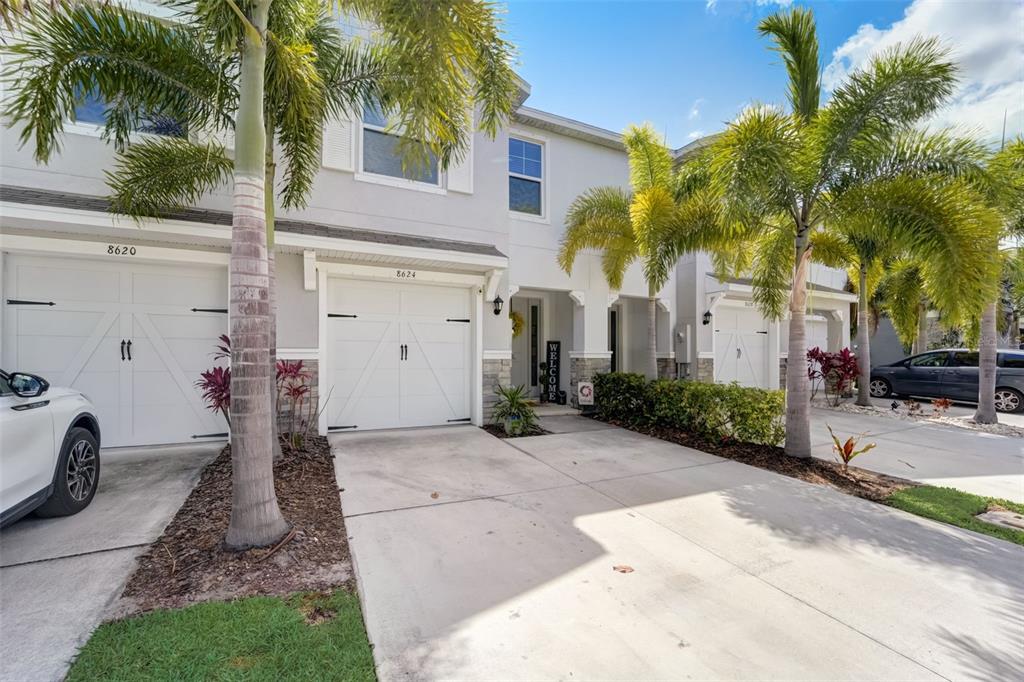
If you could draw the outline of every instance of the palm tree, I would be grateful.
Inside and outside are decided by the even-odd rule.
[[[903,255],[917,251],[942,254],[943,260],[975,258],[974,268],[984,268],[988,253],[963,239],[972,237],[972,231],[941,221],[925,224],[930,229],[913,229],[893,232],[869,222],[876,218],[871,211],[860,211],[850,219],[829,223],[811,237],[812,259],[830,266],[847,268],[849,279],[858,297],[858,314],[856,340],[859,371],[857,405],[870,406],[870,305],[886,275],[887,267]],[[961,178],[982,186],[986,179],[983,163],[987,153],[983,146],[968,138],[958,138],[944,131],[934,134],[916,130],[909,130],[895,137],[882,169],[871,170],[872,181],[878,181],[894,167],[902,178],[927,179],[936,188],[944,188],[950,180]],[[949,296],[942,296],[937,289],[949,287],[945,278],[929,278],[934,270],[915,262],[913,268],[893,268],[902,278],[887,280],[888,288],[902,287],[892,295],[904,306],[925,300],[928,296],[941,297],[949,304]],[[957,286],[952,293],[966,295],[957,305],[964,311],[971,304],[974,293]],[[921,353],[920,329],[927,320],[920,304],[913,308],[918,320],[918,345]],[[901,310],[898,331],[903,332],[911,312]],[[927,157],[927,163],[920,167],[914,161]],[[922,240],[927,241],[927,249],[920,248]]]
[[[470,0],[432,5],[391,0],[277,0],[252,0],[189,4],[177,23],[164,23],[115,6],[80,5],[30,16],[23,21],[25,32],[12,51],[20,57],[12,68],[18,93],[7,112],[23,124],[22,140],[35,142],[36,157],[44,163],[55,150],[63,125],[86,94],[96,92],[109,104],[105,135],[122,154],[111,180],[116,205],[126,211],[148,214],[192,203],[231,176],[234,181],[231,276],[233,509],[226,541],[233,548],[269,545],[288,530],[276,502],[272,473],[272,234],[274,172],[273,139],[281,145],[286,163],[282,196],[284,206],[301,205],[319,166],[320,126],[347,101],[331,88],[344,83],[350,68],[386,64],[388,69],[348,81],[349,102],[373,97],[407,134],[400,144],[412,164],[434,154],[444,166],[458,160],[468,147],[474,103],[481,128],[492,135],[511,113],[516,84],[508,63],[510,52],[490,5]],[[234,129],[234,160],[227,159],[223,146],[167,140],[129,147],[129,137],[143,118],[156,115],[181,123],[191,130],[221,132]],[[332,27],[323,20],[330,5],[379,29],[372,53],[330,44]],[[155,176],[160,179],[144,197],[136,183]]]
[[[938,183],[920,170],[944,165],[932,145],[907,146],[905,155],[893,153],[898,136],[936,110],[953,93],[957,70],[935,40],[917,39],[882,53],[835,90],[826,105],[820,105],[821,69],[815,23],[811,10],[796,8],[771,15],[760,22],[759,33],[772,39],[785,64],[789,78],[790,113],[771,106],[750,106],[708,147],[712,189],[722,199],[724,224],[740,226],[750,245],[735,256],[734,268],[747,267],[753,274],[754,300],[766,315],[779,320],[786,311],[790,319],[787,376],[786,454],[810,458],[809,389],[802,358],[806,355],[806,287],[815,234],[825,225],[857,222],[861,229],[906,243],[933,268],[945,268],[947,278],[977,296],[987,282],[976,261],[953,257],[928,235],[941,231],[957,233],[959,242],[976,244],[990,230],[992,213],[977,202],[967,181],[956,177]],[[963,302],[946,288],[935,302],[937,308],[957,309]]]
[[[631,192],[617,187],[599,187],[588,190],[574,200],[567,214],[567,228],[562,238],[558,261],[564,272],[571,274],[577,255],[584,249],[596,249],[602,251],[602,270],[610,288],[620,289],[626,270],[635,260],[641,262],[648,293],[648,349],[645,375],[650,379],[657,378],[656,341],[656,310],[657,294],[668,280],[673,267],[683,251],[692,249],[699,238],[703,224],[696,216],[703,216],[700,191],[703,183],[680,181],[673,169],[673,158],[653,127],[646,125],[628,127],[623,137],[629,160]],[[677,197],[695,198],[688,206],[681,207]],[[693,212],[683,217],[686,210]]]
[[[1024,234],[1024,138],[1018,137],[995,154],[990,161],[989,168],[993,177],[991,199],[1000,212],[1002,227],[999,237],[1006,239],[1019,238]],[[984,307],[980,321],[979,362],[979,398],[974,420],[979,423],[998,423],[995,401],[997,345],[997,295],[993,294]],[[1001,258],[1011,257],[1013,253],[1003,252]]]

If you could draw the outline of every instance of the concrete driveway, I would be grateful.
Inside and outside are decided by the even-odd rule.
[[[875,442],[877,447],[855,460],[854,465],[867,469],[936,485],[953,487],[965,491],[1024,503],[1024,438],[999,435],[950,426],[838,411],[815,407],[811,409],[812,429],[812,453],[817,457],[833,460],[832,441],[826,425],[830,425],[840,438],[867,433],[864,442]],[[1019,415],[1000,415],[1000,422],[1018,425],[1023,418]],[[950,411],[957,416],[969,409],[957,406]]]
[[[381,680],[414,679],[1024,679],[1024,650],[1021,646],[1024,548],[953,528],[815,486],[612,427],[575,432],[567,421],[559,434],[503,442],[473,427],[332,436],[339,485],[370,637]]]
[[[25,518],[0,532],[0,679],[21,682],[63,679],[71,660],[118,596],[133,570],[137,555],[159,536],[196,483],[202,468],[224,445],[217,443],[200,445],[102,450],[100,486],[91,505],[76,516],[52,519]]]

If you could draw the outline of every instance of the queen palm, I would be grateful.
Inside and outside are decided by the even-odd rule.
[[[830,266],[847,268],[849,279],[858,297],[856,349],[859,371],[857,405],[870,406],[870,303],[875,297],[890,264],[897,275],[887,280],[887,289],[910,297],[899,301],[899,333],[905,334],[911,311],[905,310],[908,301],[922,301],[927,297],[940,298],[949,306],[954,304],[961,310],[968,310],[976,294],[965,288],[957,287],[945,295],[938,290],[948,288],[948,281],[926,263],[900,257],[913,252],[941,253],[941,263],[956,259],[975,258],[974,268],[984,268],[990,254],[973,242],[974,233],[955,221],[943,219],[925,221],[909,229],[889,230],[885,222],[902,219],[887,214],[891,208],[887,203],[877,212],[866,206],[858,206],[856,212],[847,219],[840,216],[811,237],[812,259]],[[952,181],[960,178],[981,189],[986,188],[987,176],[984,166],[986,149],[974,140],[959,137],[947,132],[931,133],[909,129],[889,142],[889,151],[875,167],[862,168],[857,172],[861,180],[876,183],[896,172],[903,179],[925,179],[935,188],[949,193],[963,192],[962,201],[979,201],[981,197]],[[963,301],[954,300],[957,294],[963,294]]]
[[[645,374],[649,379],[657,378],[656,341],[656,310],[657,294],[666,283],[679,256],[699,237],[703,224],[698,218],[684,219],[682,213],[687,207],[697,215],[701,209],[695,203],[681,209],[677,196],[698,197],[701,184],[680,182],[673,171],[673,159],[653,127],[646,125],[629,127],[622,136],[628,155],[631,191],[616,187],[599,187],[588,190],[574,200],[569,209],[558,258],[559,263],[565,272],[571,274],[577,256],[584,248],[601,250],[603,273],[611,289],[621,288],[625,272],[633,262],[640,260],[648,292],[648,349]]]
[[[1000,214],[1002,228],[999,236],[1004,239],[1018,239],[1024,235],[1024,138],[1017,137],[993,156],[989,165],[993,181],[990,197]],[[978,408],[973,419],[980,423],[996,423],[998,419],[995,402],[996,388],[997,330],[997,305],[996,296],[994,293],[984,306],[980,321],[979,366],[979,391]],[[1000,260],[1009,263],[1008,271],[1014,276],[1020,271],[1015,267],[1019,254],[1013,249],[1000,252]],[[992,250],[998,249],[993,239]]]
[[[109,103],[105,135],[122,152],[110,177],[115,207],[135,215],[154,214],[191,203],[232,176],[234,180],[231,279],[233,508],[227,543],[236,548],[271,544],[288,529],[275,502],[271,467],[272,307],[271,281],[275,170],[274,139],[281,147],[285,164],[281,195],[285,207],[301,205],[318,168],[320,132],[324,118],[373,98],[407,133],[400,146],[414,164],[433,154],[446,166],[467,150],[473,103],[478,105],[480,127],[492,135],[510,113],[515,82],[508,65],[509,45],[502,39],[491,5],[467,0],[434,6],[400,0],[281,0],[177,2],[184,12],[175,23],[165,23],[112,5],[63,8],[24,19],[24,38],[11,47],[20,57],[11,69],[18,93],[8,112],[23,125],[23,141],[34,140],[37,159],[44,161],[54,152],[63,125],[86,94],[94,91]],[[159,139],[130,147],[127,143],[143,117],[161,116],[185,124],[190,130],[221,132],[234,129],[234,159],[228,159],[221,144]],[[326,11],[333,6],[378,28],[371,50],[339,43]]]
[[[708,147],[712,190],[721,198],[724,224],[739,225],[749,247],[742,250],[733,266],[749,268],[753,276],[754,300],[766,315],[779,320],[787,312],[790,321],[786,386],[786,453],[793,456],[810,458],[809,390],[803,358],[806,353],[806,287],[815,234],[826,225],[849,223],[881,240],[891,238],[910,245],[914,252],[976,297],[985,290],[986,274],[974,259],[956,258],[949,249],[936,248],[941,240],[927,236],[940,231],[957,233],[959,243],[976,243],[991,230],[991,213],[979,204],[966,180],[955,177],[936,182],[933,173],[918,172],[942,157],[931,144],[908,147],[906,157],[893,153],[898,136],[936,110],[953,92],[956,68],[935,40],[918,39],[885,51],[839,86],[825,105],[821,105],[821,71],[815,23],[811,10],[796,8],[771,15],[760,22],[759,33],[772,39],[788,70],[790,112],[771,106],[750,106]],[[963,297],[951,295],[948,286],[934,303],[939,308],[959,309]]]

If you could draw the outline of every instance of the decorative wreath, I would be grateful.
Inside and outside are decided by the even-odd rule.
[[[520,312],[510,310],[509,315],[512,325],[513,338],[517,337],[522,333],[525,323],[523,316]]]

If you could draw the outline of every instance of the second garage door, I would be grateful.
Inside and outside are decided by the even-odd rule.
[[[723,305],[718,307],[715,313],[715,367],[716,381],[723,383],[737,382],[743,386],[767,388],[768,325],[763,316],[754,308],[727,306]]]
[[[117,261],[9,255],[5,265],[3,359],[5,369],[38,373],[56,386],[74,387],[87,395],[97,410],[104,446],[144,445],[187,442],[197,437],[228,431],[223,419],[206,408],[194,383],[203,371],[218,363],[210,357],[220,335],[227,332],[227,273],[223,267],[200,268]]]
[[[328,280],[328,356],[327,383],[325,387],[327,423],[330,431],[358,430],[449,424],[468,422],[471,417],[471,336],[470,292],[467,288],[376,282],[333,278]]]

